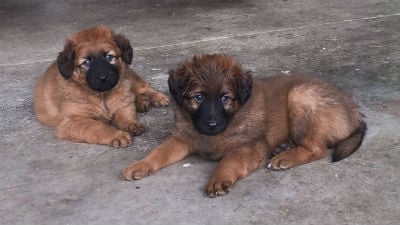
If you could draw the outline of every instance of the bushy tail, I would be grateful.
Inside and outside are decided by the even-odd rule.
[[[347,157],[356,151],[360,146],[361,145],[367,131],[367,126],[365,122],[364,121],[360,121],[360,125],[358,129],[351,134],[347,139],[345,139],[338,144],[336,148],[333,152],[332,158],[332,162],[334,162],[342,160],[342,159]]]

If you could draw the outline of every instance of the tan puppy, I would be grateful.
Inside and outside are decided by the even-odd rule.
[[[169,84],[170,92],[177,105],[175,109],[175,123],[170,136],[140,161],[131,163],[121,172],[121,177],[127,180],[143,178],[168,165],[183,159],[192,154],[199,154],[211,159],[220,161],[204,189],[206,194],[211,197],[226,194],[237,180],[266,164],[274,149],[283,143],[292,142],[296,147],[282,152],[272,158],[268,167],[275,170],[286,169],[322,158],[326,155],[328,146],[334,148],[333,161],[338,161],[350,155],[360,146],[367,128],[355,104],[351,98],[334,86],[312,77],[302,76],[279,76],[253,80],[248,72],[244,71],[236,61],[224,55],[204,55],[194,57],[186,61],[175,70],[170,71]]]
[[[63,51],[59,53],[57,59],[37,81],[34,90],[34,108],[38,120],[49,127],[56,128],[56,137],[77,142],[84,142],[98,144],[103,144],[115,147],[125,147],[131,144],[131,135],[140,135],[144,129],[142,124],[136,120],[136,110],[145,112],[150,104],[157,107],[167,105],[169,100],[167,96],[153,89],[134,72],[128,65],[132,63],[133,50],[128,40],[123,36],[112,32],[108,27],[100,26],[73,34],[67,40]]]

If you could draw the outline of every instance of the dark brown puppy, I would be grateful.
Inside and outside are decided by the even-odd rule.
[[[112,32],[108,27],[101,26],[79,32],[70,36],[66,42],[64,50],[60,52],[57,59],[37,81],[34,90],[34,107],[36,115],[39,121],[48,126],[56,129],[56,137],[77,142],[83,142],[109,145],[115,147],[125,147],[131,144],[131,134],[138,135],[143,132],[143,125],[136,120],[136,110],[145,111],[150,104],[154,106],[166,106],[169,100],[167,96],[153,89],[134,72],[129,66],[132,61],[133,52],[129,41],[123,36]]]
[[[265,165],[275,148],[289,140],[295,144],[294,148],[280,153],[272,158],[268,167],[275,170],[286,169],[325,157],[328,147],[334,147],[333,161],[338,161],[350,155],[360,146],[366,130],[366,126],[354,102],[344,93],[334,86],[315,78],[303,76],[277,76],[252,81],[250,74],[244,71],[236,61],[224,55],[205,55],[194,57],[185,62],[174,71],[170,71],[169,84],[170,92],[176,102],[174,127],[170,136],[141,160],[130,164],[121,172],[121,177],[127,180],[143,178],[168,165],[181,160],[191,154],[197,153],[211,159],[220,161],[204,189],[206,194],[211,197],[225,194],[237,180],[246,176],[251,172]]]

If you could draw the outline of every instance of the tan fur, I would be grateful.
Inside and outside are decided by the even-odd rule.
[[[136,120],[136,110],[145,111],[150,104],[158,107],[167,105],[169,100],[167,96],[155,90],[138,76],[121,57],[121,51],[114,40],[114,34],[108,27],[97,27],[81,31],[69,37],[64,52],[73,52],[74,58],[74,69],[71,77],[67,80],[61,75],[56,61],[49,67],[42,77],[37,80],[33,93],[35,113],[39,121],[47,126],[55,128],[56,137],[77,142],[83,142],[109,145],[115,147],[125,147],[131,144],[131,134],[138,135],[143,132],[143,125]],[[110,62],[119,68],[119,80],[115,87],[108,91],[100,92],[90,89],[86,83],[84,75],[78,66],[88,54],[96,53],[100,51],[109,52],[118,56]]]
[[[209,196],[213,197],[226,194],[237,180],[246,176],[251,172],[265,165],[276,147],[289,140],[295,142],[295,148],[282,152],[270,160],[269,168],[276,170],[286,169],[321,158],[325,156],[328,145],[339,143],[350,136],[360,128],[361,117],[351,98],[334,86],[312,77],[306,76],[278,76],[261,79],[253,80],[252,93],[248,101],[243,105],[239,105],[238,92],[234,84],[239,79],[250,79],[236,61],[224,55],[207,55],[192,58],[170,73],[170,79],[188,79],[189,83],[193,81],[195,85],[188,85],[182,105],[175,108],[175,123],[170,136],[140,161],[129,164],[121,173],[122,178],[128,180],[142,178],[168,165],[178,161],[192,154],[199,154],[213,160],[221,160],[204,188],[205,193]],[[230,120],[224,132],[214,135],[205,135],[199,132],[194,125],[189,112],[197,108],[196,103],[190,96],[200,91],[210,94],[214,89],[231,95],[230,101],[224,106],[226,112],[230,111],[234,115]],[[206,79],[202,81],[205,71],[215,71]],[[192,65],[195,60],[200,61],[197,66]],[[354,151],[354,143],[350,152],[346,156]]]

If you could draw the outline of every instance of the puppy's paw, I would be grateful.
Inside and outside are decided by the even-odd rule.
[[[133,122],[127,123],[121,126],[120,129],[129,133],[135,136],[139,135],[143,133],[144,133],[144,126],[140,122],[134,121]]]
[[[140,94],[136,96],[135,102],[136,110],[139,112],[145,112],[149,109],[150,105],[150,99],[147,95],[143,94]]]
[[[168,105],[169,103],[169,97],[166,95],[162,93],[157,91],[157,92],[152,93],[150,97],[151,105],[155,107],[159,107],[163,106],[164,107]]]
[[[290,168],[294,166],[290,160],[287,156],[288,156],[287,152],[281,152],[281,153],[272,158],[270,162],[267,166],[269,169],[276,170],[285,170]]]
[[[148,163],[142,161],[138,161],[130,164],[122,170],[120,175],[121,179],[126,180],[132,180],[132,179],[136,180],[141,179],[152,174],[154,171]]]
[[[108,145],[114,147],[114,148],[125,147],[131,145],[132,141],[132,139],[130,133],[124,131],[118,130],[117,130],[110,136],[108,141],[107,142]]]
[[[214,198],[218,196],[222,196],[230,192],[231,186],[232,186],[232,182],[230,181],[219,180],[215,180],[211,179],[204,187],[204,194],[209,197]]]
[[[271,158],[285,151],[287,151],[294,148],[295,147],[294,143],[290,142],[292,141],[288,141],[286,142],[281,144],[274,149],[271,154],[270,158]]]

